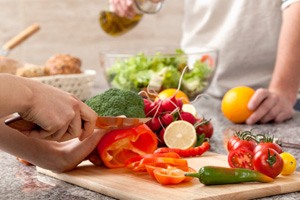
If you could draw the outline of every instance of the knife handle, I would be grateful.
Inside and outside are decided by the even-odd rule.
[[[14,37],[8,41],[8,42],[4,44],[3,49],[7,50],[11,50],[12,49],[28,38],[28,37],[32,35],[40,29],[40,27],[37,23],[31,25]]]
[[[28,121],[24,119],[20,116],[18,116],[5,120],[5,124],[12,128],[16,129],[20,131],[29,131],[41,129],[38,125],[30,121]]]

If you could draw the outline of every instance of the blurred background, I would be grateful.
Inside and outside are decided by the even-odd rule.
[[[99,25],[99,11],[108,9],[108,0],[11,0],[0,0],[0,6],[1,10],[0,15],[0,40],[2,45],[14,36],[33,23],[38,23],[41,29],[31,37],[11,51],[9,57],[19,61],[42,65],[51,56],[58,53],[66,53],[81,58],[83,69],[94,69],[99,71],[99,52],[108,49],[122,49],[126,48],[162,46],[166,45],[170,46],[179,46],[181,34],[181,25],[183,10],[183,2],[179,0],[166,1],[163,6],[162,10],[157,14],[153,15],[145,15],[139,24],[132,30],[124,35],[113,37],[103,32]]]

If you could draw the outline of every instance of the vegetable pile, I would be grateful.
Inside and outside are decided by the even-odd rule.
[[[295,170],[296,166],[296,161],[293,156],[284,156],[288,153],[283,151],[283,149],[277,144],[273,142],[273,137],[263,134],[259,134],[255,135],[250,131],[242,131],[240,132],[236,132],[229,140],[227,144],[228,153],[228,162],[230,167],[235,168],[243,168],[257,171],[262,173],[272,178],[275,178],[284,171],[282,170],[285,169],[290,168],[289,172],[285,171],[282,175],[288,175],[292,174]],[[293,164],[293,167],[288,166]],[[285,160],[289,158],[289,161]]]
[[[152,77],[158,76],[164,70],[164,78],[161,86],[161,90],[168,88],[177,88],[178,83],[184,67],[188,64],[189,60],[188,56],[181,50],[176,50],[175,56],[168,55],[164,55],[158,51],[154,56],[147,56],[144,52],[128,58],[116,60],[114,64],[109,68],[107,70],[108,79],[112,87],[139,92],[148,86]],[[194,62],[193,66],[184,75],[182,85],[180,89],[186,93],[189,97],[193,97],[201,92],[208,84],[208,79],[210,78],[213,71],[213,59],[208,55],[204,55]]]
[[[201,155],[210,148],[209,143],[205,138],[211,138],[213,134],[213,126],[210,120],[206,120],[205,118],[200,118],[191,114],[193,113],[183,111],[183,103],[181,98],[176,98],[176,92],[171,97],[163,99],[158,99],[154,101],[144,98],[144,102],[145,106],[144,109],[146,116],[152,118],[147,124],[150,129],[157,134],[159,142],[160,147],[170,146],[166,145],[165,140],[165,132],[170,125],[176,121],[181,120],[189,123],[194,126],[197,141],[193,148],[184,149],[172,148],[162,148],[157,150],[157,152],[161,152],[172,151],[179,153],[181,156],[186,157]],[[173,138],[174,140],[177,138]]]

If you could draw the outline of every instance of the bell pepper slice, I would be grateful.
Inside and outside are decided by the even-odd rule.
[[[157,181],[158,182],[163,185],[171,185],[178,184],[182,182],[186,179],[185,174],[186,172],[182,170],[175,167],[170,167],[166,169],[164,168],[156,168],[153,170],[153,174],[155,178]]]
[[[175,158],[163,157],[154,157],[150,158],[144,158],[139,161],[131,163],[126,167],[132,170],[132,171],[139,172],[145,172],[147,171],[145,166],[148,164],[149,165],[153,165],[157,167],[161,167],[165,168],[168,166],[175,166],[182,169],[188,169],[188,164],[187,160]]]
[[[133,128],[120,130],[114,130],[109,132],[102,137],[97,146],[97,149],[102,160],[105,166],[109,168],[118,168],[125,167],[125,160],[138,156],[153,153],[157,148],[158,141],[156,135],[152,132],[150,128],[144,124]]]
[[[183,173],[183,174],[187,172],[194,173],[197,171],[190,167],[189,166],[187,170],[184,170],[177,167],[168,166],[166,167],[157,167],[153,165],[149,164],[145,165],[145,166],[148,173],[151,177],[159,182],[157,179],[158,176],[161,176],[157,174],[155,177],[154,172],[154,170],[160,169],[158,170],[165,169],[168,171],[169,171],[177,169],[179,170],[177,172]],[[185,176],[185,180],[184,178],[181,182],[187,182],[192,180],[194,178],[192,177]],[[170,180],[173,177],[169,177]],[[171,176],[170,173],[169,176]],[[161,178],[160,181],[162,181]],[[166,176],[165,174],[164,177]],[[182,171],[179,171],[180,170]]]

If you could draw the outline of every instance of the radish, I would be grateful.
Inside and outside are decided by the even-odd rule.
[[[158,130],[162,127],[161,123],[158,118],[155,117],[153,118],[145,124],[148,126],[153,132],[159,131]]]
[[[149,100],[144,98],[143,100],[144,102],[144,111],[146,115],[147,117],[147,115],[150,111],[151,110],[153,109],[152,105],[153,106],[155,105],[151,103],[154,103]]]
[[[158,136],[158,138],[160,142],[160,146],[165,146],[164,137],[165,129],[164,128],[160,130]]]
[[[177,99],[177,105],[180,111],[181,110],[182,110],[183,103],[182,98],[178,98],[180,99]]]
[[[162,105],[163,111],[167,112],[171,112],[177,108],[178,107],[177,104],[177,100],[174,95],[173,97],[164,99],[163,101],[162,99]]]
[[[181,111],[179,114],[179,119],[186,121],[192,124],[193,125],[195,124],[196,120],[197,119],[193,116],[194,115],[188,112]]]
[[[168,113],[165,114],[161,116],[161,120],[162,124],[166,127],[167,126],[174,121],[174,116],[172,114]]]

